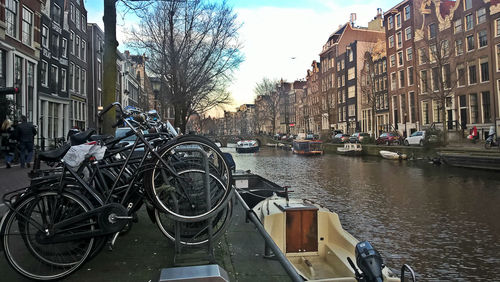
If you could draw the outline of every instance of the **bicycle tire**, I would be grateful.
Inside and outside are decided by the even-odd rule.
[[[93,249],[94,242],[94,238],[89,238],[61,243],[47,244],[36,242],[41,231],[39,227],[34,227],[36,221],[35,204],[39,207],[39,218],[44,217],[50,214],[43,214],[39,199],[42,199],[42,205],[45,205],[43,197],[56,197],[59,204],[52,204],[57,207],[60,214],[59,220],[64,220],[64,213],[70,211],[73,213],[79,213],[86,212],[92,209],[85,199],[74,193],[64,192],[60,193],[55,191],[42,191],[38,193],[28,195],[17,201],[15,207],[8,211],[3,220],[1,231],[3,249],[6,259],[11,266],[15,270],[20,274],[31,279],[40,280],[49,280],[60,279],[69,275],[78,269],[86,260]],[[69,248],[59,252],[55,249],[58,244],[64,248],[64,244]],[[94,225],[91,221],[89,225],[90,230],[94,229]],[[24,244],[25,250],[14,250],[14,248],[23,247]],[[53,216],[52,220],[57,223],[57,218]],[[46,198],[45,203],[51,202]],[[24,217],[30,218],[27,222]],[[21,237],[21,243],[17,238]],[[27,206],[31,203],[31,207]],[[64,206],[68,207],[66,210]],[[54,261],[58,259],[61,261]]]
[[[211,207],[206,211],[188,215],[173,211],[172,207],[168,207],[163,201],[157,191],[163,184],[175,186],[176,192],[179,188],[184,189],[181,179],[175,178],[170,171],[166,171],[162,162],[155,155],[150,162],[151,169],[146,171],[144,181],[144,186],[152,202],[157,209],[170,215],[176,220],[186,222],[197,222],[208,218],[215,215],[227,201],[232,192],[231,178],[232,176],[228,165],[220,149],[212,142],[205,138],[198,136],[186,135],[172,140],[159,150],[159,156],[170,166],[175,164],[171,161],[175,158],[182,158],[186,153],[187,148],[200,148],[209,151],[210,155],[210,173],[211,177],[219,178],[223,183],[222,187],[224,191],[222,196],[216,199],[216,203],[212,203]],[[187,162],[183,164],[177,165],[173,169],[177,168],[176,174],[187,169],[184,165],[193,165],[196,169],[200,170],[201,164],[194,162]],[[163,180],[156,183],[160,174],[163,173],[172,179],[177,182],[168,181]],[[189,199],[189,194],[184,196]]]

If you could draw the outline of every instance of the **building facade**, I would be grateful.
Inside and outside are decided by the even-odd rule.
[[[99,107],[103,107],[102,100],[102,95],[103,87],[102,83],[103,73],[103,64],[102,66],[104,49],[104,33],[96,23],[87,23],[87,40],[88,44],[87,53],[87,68],[88,72],[87,77],[87,95],[88,127],[93,128],[99,128],[99,121],[97,116]]]

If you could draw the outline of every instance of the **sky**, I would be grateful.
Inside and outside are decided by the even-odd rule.
[[[297,79],[305,79],[306,72],[311,66],[313,60],[319,60],[319,54],[329,35],[336,31],[338,27],[348,21],[351,13],[356,13],[357,17],[356,25],[365,26],[376,14],[377,8],[382,8],[383,12],[398,4],[402,0],[302,0],[226,0],[227,4],[234,9],[242,26],[239,32],[239,38],[243,45],[242,53],[246,59],[234,73],[234,79],[229,89],[232,94],[233,100],[232,104],[227,106],[226,110],[233,110],[238,106],[245,103],[253,103],[255,96],[254,91],[255,85],[265,77],[273,79],[282,79],[291,82]],[[120,44],[119,49],[124,50],[127,31],[141,20],[131,13],[119,14],[117,20],[117,38]],[[102,21],[103,5],[101,0],[86,0],[85,4],[88,11],[88,22],[95,22],[104,30]]]

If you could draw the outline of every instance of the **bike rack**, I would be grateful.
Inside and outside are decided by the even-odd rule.
[[[401,275],[400,280],[401,278],[401,282],[404,282],[405,276],[404,277],[405,272],[405,269],[408,270],[408,271],[410,274],[413,282],[416,281],[415,273],[414,272],[412,268],[407,264],[403,264],[403,265],[401,269]]]
[[[210,168],[209,163],[208,156],[206,152],[200,148],[180,148],[175,151],[182,152],[197,152],[201,154],[203,158],[203,165],[205,172],[204,182],[205,186],[205,198],[207,206],[207,211],[210,211],[211,206],[210,183]],[[213,212],[213,215],[207,219],[208,233],[208,245],[206,251],[209,263],[215,263],[214,247],[213,232],[213,222],[214,218],[217,214],[217,212]],[[180,221],[175,221],[175,246],[174,265],[183,265],[178,262],[178,256],[182,254],[182,248],[189,245],[184,246],[181,244],[181,240],[180,236],[182,229]],[[174,198],[176,209],[178,209],[178,203],[175,197]],[[178,210],[175,212],[179,212]]]

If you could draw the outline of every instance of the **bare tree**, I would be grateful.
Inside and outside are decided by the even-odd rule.
[[[431,39],[426,39],[425,46],[418,50],[418,60],[423,64],[427,64],[428,68],[422,69],[416,74],[417,80],[420,84],[421,94],[426,94],[433,100],[437,101],[439,114],[443,124],[443,144],[447,146],[448,136],[448,123],[446,113],[447,100],[451,98],[457,86],[458,80],[464,78],[465,72],[456,75],[451,70],[451,64],[454,59],[450,53],[450,43],[448,39],[436,32]]]
[[[272,124],[272,133],[274,136],[276,129],[276,119],[279,112],[279,107],[281,96],[282,91],[278,91],[277,87],[280,83],[280,81],[276,79],[263,78],[262,81],[257,83],[254,89],[254,93],[258,96],[266,97],[264,102],[260,104],[261,109],[258,109],[259,115],[258,119],[263,122],[270,120]]]
[[[148,67],[149,71],[159,77],[165,85],[166,100],[161,102],[173,104],[175,115],[174,124],[184,130],[189,116],[194,113],[202,114],[219,105],[228,103],[230,96],[226,88],[232,77],[232,71],[236,69],[243,60],[240,50],[241,45],[238,40],[238,31],[240,27],[236,22],[236,15],[226,3],[210,3],[200,0],[191,1],[158,1],[146,8],[138,11],[138,16],[142,19],[138,30],[132,30],[129,45],[145,52],[148,58]]]
[[[377,131],[376,113],[377,107],[377,100],[380,99],[376,86],[377,78],[378,80],[377,66],[375,62],[376,60],[380,59],[386,55],[385,48],[385,42],[379,41],[369,49],[371,50],[366,51],[363,58],[363,66],[360,73],[361,78],[360,87],[361,94],[362,98],[362,103],[367,106],[371,109],[371,127],[374,133],[372,137],[376,137]]]

